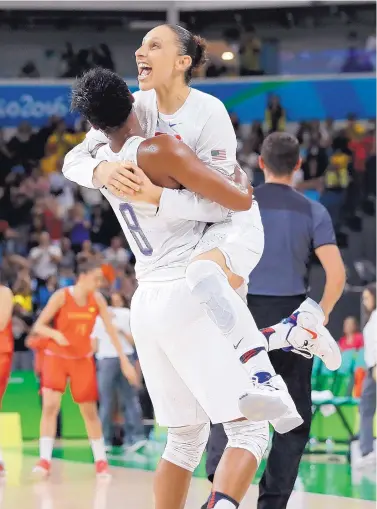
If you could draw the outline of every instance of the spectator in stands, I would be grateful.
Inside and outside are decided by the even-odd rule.
[[[320,128],[321,141],[322,147],[330,147],[332,143],[333,138],[335,134],[335,130],[334,121],[332,118],[327,118],[324,123]]]
[[[284,131],[286,123],[286,115],[285,111],[280,102],[280,98],[275,95],[271,95],[268,101],[267,107],[265,111],[265,120],[269,134],[276,131]]]
[[[240,76],[252,76],[265,74],[261,68],[261,53],[262,45],[260,39],[257,37],[254,26],[249,26],[241,36],[239,51],[240,59]]]
[[[14,136],[11,139],[8,144],[8,149],[13,156],[13,162],[16,164],[20,164],[26,167],[29,166],[34,157],[34,151],[33,146],[31,142],[32,134],[32,127],[28,122],[24,121],[19,124],[19,125]]]
[[[52,135],[48,138],[46,148],[46,154],[56,154],[57,159],[62,159],[71,148],[75,145],[77,140],[75,135],[69,132],[68,132],[66,124],[64,120],[60,119],[57,123],[54,131]]]
[[[90,222],[86,219],[84,206],[80,203],[76,203],[71,211],[71,219],[67,222],[66,226],[69,233],[69,237],[71,241],[73,251],[76,253],[80,252],[82,245],[84,241],[90,240]]]
[[[113,59],[111,53],[110,49],[107,44],[101,43],[98,48],[91,48],[91,54],[93,65],[97,66],[115,71],[115,67]]]
[[[38,246],[42,232],[46,230],[44,222],[43,216],[39,214],[34,214],[32,218],[32,222],[31,227],[29,232],[29,236],[28,249],[29,251],[33,248]]]
[[[343,330],[344,336],[341,337],[339,341],[339,346],[342,351],[353,349],[359,349],[363,347],[363,336],[360,331],[359,324],[357,318],[353,316],[348,316],[343,323]]]
[[[34,62],[29,60],[24,65],[21,69],[19,74],[19,78],[39,78],[40,74]]]
[[[4,138],[3,130],[0,128],[0,187],[2,187],[5,183],[6,178],[10,172],[13,165],[13,155],[9,149],[7,144]]]
[[[29,256],[29,260],[33,274],[37,280],[38,286],[43,286],[49,277],[57,274],[58,270],[58,266],[61,260],[61,251],[59,247],[51,244],[50,235],[46,232],[41,232],[39,240],[39,245],[31,250]]]
[[[351,140],[349,144],[349,148],[352,154],[353,162],[354,192],[357,192],[357,202],[361,205],[366,198],[368,192],[366,186],[366,162],[372,150],[372,144],[370,136],[367,136],[366,129],[361,125],[357,123],[354,127]]]
[[[32,303],[32,294],[30,277],[19,277],[13,288],[14,298],[14,308],[12,322],[13,333],[15,341],[15,351],[13,363],[13,370],[33,370],[33,361],[31,352],[27,348],[25,344],[26,339],[33,322],[33,316],[32,312],[33,308]]]
[[[61,241],[61,257],[59,265],[59,270],[67,270],[73,273],[75,266],[75,255],[71,247],[71,240],[67,237],[63,237]]]
[[[48,194],[44,200],[43,216],[44,218],[45,230],[49,233],[52,244],[60,244],[61,239],[63,236],[63,211],[55,197]]]
[[[376,461],[376,452],[373,447],[374,439],[374,428],[373,423],[376,410],[376,376],[377,354],[377,322],[376,299],[376,284],[374,283],[365,288],[362,298],[365,311],[367,315],[367,322],[363,330],[365,350],[365,361],[368,371],[368,373],[365,379],[360,404],[360,442],[361,458],[358,464],[359,467],[371,467],[375,465]]]
[[[332,219],[335,231],[339,231],[341,224],[342,217],[341,215],[343,206],[346,199],[346,193],[349,183],[349,157],[341,152],[337,152],[331,156],[329,164],[324,176],[324,189],[320,201],[327,209]]]
[[[98,378],[100,398],[100,414],[106,446],[111,449],[113,435],[112,428],[113,402],[116,390],[119,389],[124,413],[125,447],[136,450],[145,444],[145,438],[140,404],[136,390],[131,386],[121,372],[120,363],[118,356],[105,330],[102,320],[97,319],[92,335],[98,363]],[[110,311],[113,321],[123,345],[123,349],[133,364],[135,363],[134,354],[134,343],[130,328],[130,311],[125,306],[125,301],[119,293],[112,293],[111,298],[111,304]]]
[[[117,236],[112,238],[111,242],[111,246],[104,251],[104,257],[106,262],[113,265],[114,267],[121,268],[126,266],[130,259],[130,252],[125,249],[122,245],[122,239]]]
[[[48,278],[45,285],[39,286],[34,294],[33,303],[36,314],[38,314],[46,305],[48,301],[52,295],[58,288],[58,280],[56,274]]]
[[[76,255],[76,259],[77,265],[91,261],[92,261],[95,255],[95,251],[90,240],[84,240],[82,244],[82,248],[80,252]]]
[[[376,135],[375,130],[370,132],[371,139],[371,143],[370,152],[367,158],[365,166],[366,168],[366,186],[368,197],[376,197],[376,168],[377,164],[376,159]]]
[[[47,124],[40,129],[35,133],[33,133],[32,140],[33,149],[35,157],[39,161],[45,154],[45,147],[48,139],[54,131],[59,120],[59,117],[55,116],[51,116],[48,120]]]

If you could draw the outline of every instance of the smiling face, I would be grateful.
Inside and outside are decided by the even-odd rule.
[[[158,88],[164,85],[168,85],[172,80],[180,76],[184,79],[184,73],[191,64],[191,57],[187,55],[183,56],[179,55],[180,51],[179,42],[175,33],[167,25],[161,25],[151,30],[144,38],[141,46],[135,53],[138,70],[138,78],[140,89],[145,91]]]

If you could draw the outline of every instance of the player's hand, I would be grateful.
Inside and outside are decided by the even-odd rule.
[[[133,163],[126,161],[122,163],[127,171],[132,171],[132,177],[135,178],[136,177],[140,183],[139,189],[136,193],[128,195],[131,201],[136,201],[140,202],[149,203],[156,206],[159,206],[161,195],[163,190],[164,189],[160,187],[153,184],[143,171],[143,170]],[[129,184],[130,186],[134,183],[130,180]],[[128,194],[127,190],[124,191]]]
[[[139,386],[140,382],[138,374],[135,368],[129,360],[125,357],[126,358],[121,359],[121,369],[123,374],[130,384],[131,385],[137,387]]]
[[[68,340],[66,338],[61,332],[56,330],[52,336],[51,334],[51,338],[60,346],[68,346],[69,344]]]
[[[96,168],[94,174],[94,179],[98,181],[101,184],[107,187],[110,192],[119,198],[123,199],[127,197],[134,196],[140,189],[141,182],[138,176],[133,174],[127,163],[121,162],[110,162],[102,161]]]

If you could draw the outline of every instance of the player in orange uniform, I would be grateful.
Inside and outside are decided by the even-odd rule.
[[[12,330],[13,295],[10,289],[4,286],[0,286],[0,409],[1,407],[2,399],[6,389],[11,370],[13,350],[14,346]],[[0,477],[5,475],[5,469],[0,449]]]
[[[91,341],[91,334],[97,315],[101,317],[120,358],[123,373],[131,384],[136,384],[138,379],[135,369],[124,354],[115,329],[112,324],[104,297],[95,291],[101,287],[103,275],[101,268],[93,263],[87,263],[79,268],[79,277],[75,286],[61,289],[54,293],[33,327],[33,333],[48,339],[44,352],[41,370],[41,382],[43,403],[40,430],[40,459],[33,471],[45,477],[50,473],[53,444],[56,433],[57,417],[61,403],[61,397],[65,390],[68,378],[73,399],[79,405],[90,441],[96,466],[97,475],[109,475],[101,424],[97,411],[97,388],[96,373]],[[54,327],[50,326],[53,321]]]

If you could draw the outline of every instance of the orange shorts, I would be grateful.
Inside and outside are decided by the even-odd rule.
[[[9,353],[0,353],[0,409],[1,407],[2,399],[4,395],[10,375],[11,371],[13,353],[11,352]]]
[[[73,399],[76,403],[83,403],[94,402],[98,400],[98,394],[95,363],[93,356],[89,357],[77,359],[64,358],[54,355],[44,354],[41,368],[41,388],[50,389],[59,392],[64,393],[69,379],[70,384],[70,388]]]

